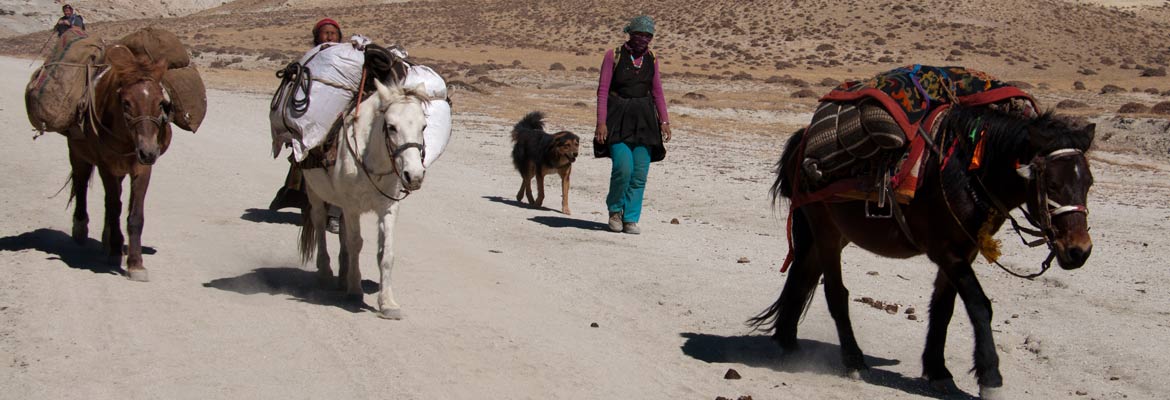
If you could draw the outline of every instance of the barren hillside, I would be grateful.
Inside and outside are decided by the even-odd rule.
[[[1022,78],[1067,74],[1086,76],[1138,77],[1147,69],[1165,68],[1170,62],[1170,3],[1126,9],[1056,0],[1035,1],[1023,8],[1014,0],[989,0],[976,3],[954,0],[941,0],[925,5],[907,5],[899,1],[824,0],[793,2],[780,0],[734,3],[693,0],[643,2],[637,5],[611,0],[560,2],[454,0],[402,2],[328,9],[284,7],[280,5],[317,5],[311,1],[240,0],[187,17],[169,20],[165,23],[198,49],[245,56],[268,52],[294,52],[304,48],[305,33],[314,20],[327,15],[340,19],[348,32],[361,32],[383,41],[396,41],[426,54],[451,49],[479,51],[501,63],[512,63],[496,55],[505,50],[535,50],[577,56],[564,58],[569,67],[595,65],[598,53],[620,42],[620,28],[628,16],[649,11],[660,21],[656,46],[673,71],[720,76],[746,73],[757,79],[793,71],[848,68],[860,73],[908,63],[943,63],[975,66],[998,65]],[[141,26],[158,23],[158,19],[141,19],[94,25],[94,30],[116,36]],[[6,53],[35,53],[40,42],[36,34],[7,40],[0,49]],[[524,65],[545,70],[548,65],[529,65]],[[448,61],[463,61],[448,55]]]

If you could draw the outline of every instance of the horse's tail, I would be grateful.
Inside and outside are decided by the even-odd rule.
[[[312,216],[314,211],[311,204],[305,208],[302,214],[302,224],[301,235],[299,243],[299,251],[301,255],[302,263],[307,263],[315,257],[317,243],[320,239],[318,230],[314,224]]]
[[[783,311],[785,306],[792,307],[794,304],[790,298],[797,290],[788,290],[792,285],[811,284],[813,288],[807,288],[805,298],[798,304],[802,307],[800,311],[802,317],[806,313],[812,302],[815,291],[815,286],[819,280],[821,273],[817,271],[805,271],[804,268],[818,268],[814,264],[801,262],[807,259],[812,246],[812,234],[811,227],[802,207],[791,211],[794,261],[788,279],[800,279],[796,282],[788,281],[777,300],[769,307],[755,316],[747,320],[745,324],[755,330],[763,332],[773,332],[777,327],[778,318]],[[787,149],[784,156],[788,156]],[[799,270],[800,276],[796,276]],[[814,274],[811,278],[808,274]]]
[[[787,142],[780,158],[776,164],[775,172],[776,174],[776,179],[769,191],[773,204],[777,204],[781,197],[791,198],[793,193],[793,184],[792,180],[798,172],[799,167],[797,157],[801,150],[802,145],[805,132],[805,127],[794,133]]]
[[[514,127],[512,134],[512,141],[517,141],[518,136],[521,132],[530,131],[544,131],[544,113],[540,111],[532,111],[520,120]]]

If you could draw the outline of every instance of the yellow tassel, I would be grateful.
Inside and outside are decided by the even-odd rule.
[[[992,222],[989,218],[989,221],[985,222],[981,228],[977,236],[979,251],[989,263],[995,263],[1001,254],[1000,247],[1000,240],[992,238]]]

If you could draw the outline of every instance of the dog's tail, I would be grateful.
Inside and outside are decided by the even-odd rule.
[[[544,127],[544,113],[540,111],[534,111],[529,113],[516,124],[512,132],[512,140],[516,141],[519,133],[523,131],[543,131]]]

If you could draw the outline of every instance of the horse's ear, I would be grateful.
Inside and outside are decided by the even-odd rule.
[[[378,94],[380,98],[383,103],[389,103],[393,99],[393,95],[389,88],[388,88],[378,80],[374,80],[375,86],[377,90]]]
[[[132,63],[134,60],[134,55],[127,47],[119,45],[107,47],[105,54],[105,59],[108,64],[117,65],[126,65]]]
[[[167,70],[167,60],[159,60],[153,64],[153,68],[151,74],[152,78],[160,82],[162,81],[163,77]]]
[[[1083,131],[1088,139],[1089,143],[1092,143],[1095,136],[1095,131],[1096,125],[1095,123],[1091,123],[1084,128]]]

